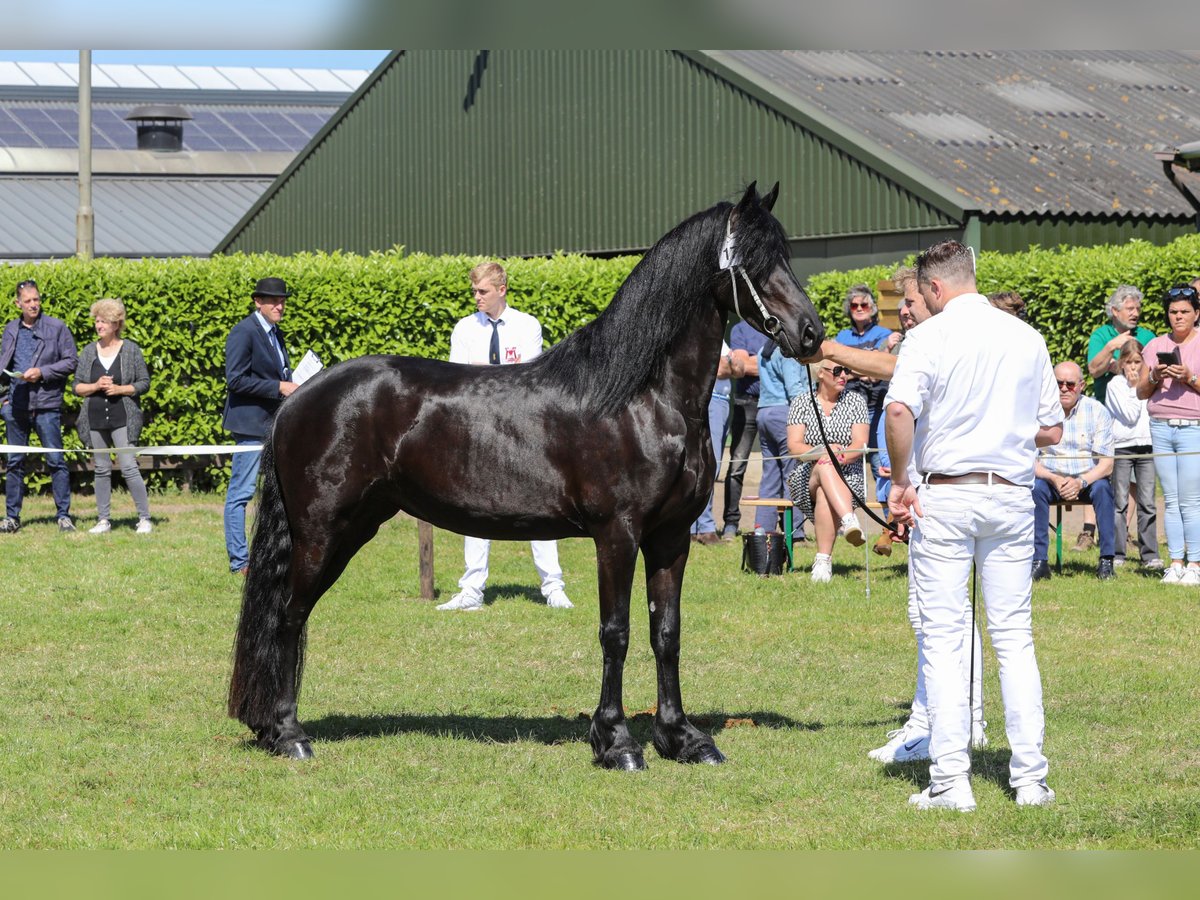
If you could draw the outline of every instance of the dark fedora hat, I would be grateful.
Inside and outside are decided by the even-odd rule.
[[[251,296],[257,296],[286,297],[290,296],[285,281],[279,278],[263,278],[258,281]]]

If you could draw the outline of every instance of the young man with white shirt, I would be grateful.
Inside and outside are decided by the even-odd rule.
[[[1041,806],[1055,799],[1046,782],[1048,763],[1042,751],[1044,728],[1041,681],[1034,650],[1031,613],[1034,512],[1031,491],[1037,449],[1060,440],[1063,415],[1045,342],[1037,332],[1010,314],[996,308],[976,290],[973,253],[960,242],[941,241],[917,257],[917,282],[933,318],[908,335],[886,398],[886,433],[894,480],[888,507],[901,528],[911,529],[910,566],[925,643],[925,672],[930,724],[930,787],[908,799],[915,807],[974,811],[975,802],[969,781],[971,722],[967,685],[961,675],[961,654],[969,627],[964,589],[976,564],[981,582],[992,644],[997,656],[1010,747],[1010,780],[1019,806]],[[920,483],[910,477],[909,459],[913,459]]]
[[[473,268],[469,275],[477,312],[458,321],[451,335],[450,362],[478,365],[506,365],[531,361],[542,353],[542,330],[538,319],[507,306],[507,274],[501,265],[489,261]],[[483,593],[488,578],[489,540],[468,536],[464,540],[465,571],[459,582],[459,592],[447,602],[437,606],[439,610],[476,611],[484,608]],[[566,595],[555,541],[530,541],[534,563],[542,581],[541,590],[550,608],[570,609],[574,607]]]

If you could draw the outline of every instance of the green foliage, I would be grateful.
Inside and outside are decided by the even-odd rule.
[[[249,297],[256,279],[269,275],[285,278],[293,293],[284,322],[289,352],[295,361],[310,348],[328,365],[363,355],[383,353],[446,359],[453,323],[473,310],[467,272],[482,259],[463,256],[404,255],[398,251],[366,255],[306,253],[288,257],[238,254],[210,259],[57,261],[0,268],[0,294],[12,297],[17,281],[35,277],[45,298],[44,311],[66,321],[81,348],[95,338],[89,313],[91,304],[103,297],[117,297],[126,304],[128,320],[125,335],[141,345],[153,377],[151,391],[142,400],[147,422],[140,442],[145,445],[218,444],[229,441],[220,423],[225,398],[224,343],[231,328],[254,308]],[[550,345],[597,316],[638,261],[634,256],[607,260],[561,255],[550,258],[506,260],[512,305],[539,318]],[[214,462],[194,482],[200,489],[224,486],[224,468]],[[68,392],[65,419],[73,422],[80,400]],[[67,447],[80,447],[77,434],[69,427],[63,439]],[[154,473],[150,481],[160,484],[175,475]]]
[[[152,373],[152,391],[142,400],[147,420],[141,443],[148,445],[226,443],[221,424],[224,397],[224,341],[230,329],[253,308],[249,296],[256,279],[269,274],[284,278],[295,292],[284,321],[290,353],[296,359],[310,348],[328,365],[367,354],[390,353],[446,359],[453,324],[472,309],[466,276],[479,257],[406,255],[399,249],[370,255],[306,253],[289,256],[237,254],[209,259],[63,261],[0,267],[0,294],[11,297],[18,280],[36,277],[46,300],[45,311],[66,321],[81,347],[94,338],[88,309],[95,300],[109,295],[124,300],[128,313],[127,336],[141,344]],[[1200,272],[1200,236],[1186,236],[1161,247],[1137,240],[1118,246],[1040,249],[1014,254],[984,252],[979,259],[980,291],[1017,290],[1028,303],[1031,324],[1045,335],[1052,358],[1085,362],[1088,336],[1105,321],[1104,300],[1122,282],[1139,287],[1148,298],[1143,323],[1152,330],[1164,330],[1158,300],[1165,288]],[[639,259],[631,256],[604,260],[575,255],[557,255],[551,258],[507,259],[512,305],[539,318],[549,345],[594,318],[603,309]],[[806,287],[825,325],[834,333],[846,326],[841,300],[849,286],[889,278],[896,265],[913,261],[909,258],[886,265],[817,274]],[[224,468],[213,463],[196,477],[197,488],[222,487]],[[69,394],[66,406],[68,422],[78,409],[79,399]],[[80,446],[74,429],[67,429],[66,447]],[[160,484],[173,476],[155,472],[150,481]]]

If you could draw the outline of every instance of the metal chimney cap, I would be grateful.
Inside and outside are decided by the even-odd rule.
[[[131,112],[124,117],[126,121],[161,120],[173,120],[180,121],[193,119],[192,115],[182,105],[168,104],[149,104],[135,107]]]

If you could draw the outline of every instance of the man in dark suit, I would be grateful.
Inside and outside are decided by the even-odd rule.
[[[278,278],[259,279],[252,296],[256,310],[233,328],[226,342],[226,369],[227,395],[223,423],[239,446],[260,444],[268,432],[272,418],[280,403],[296,389],[283,339],[278,328],[288,294],[286,283]],[[225,537],[231,572],[245,574],[248,563],[248,549],[245,531],[245,508],[254,493],[261,454],[260,449],[234,453],[224,512]]]

